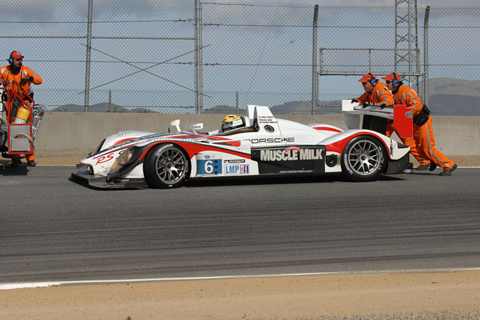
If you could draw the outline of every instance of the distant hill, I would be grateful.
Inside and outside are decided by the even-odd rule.
[[[467,116],[471,115],[480,116],[480,81],[476,80],[466,80],[447,78],[435,78],[429,80],[429,93],[428,107],[434,114],[443,115],[459,115]]]
[[[312,109],[312,105],[311,101],[291,101],[293,102],[288,102],[281,105],[276,105],[271,108],[274,114],[311,114]],[[341,100],[336,100],[332,101],[318,101],[317,106],[316,114],[328,114],[341,113]]]
[[[244,113],[244,109],[240,109],[243,111],[241,112],[236,112],[238,111],[236,107],[229,106],[225,105],[218,105],[212,108],[204,109],[203,112],[205,114],[229,114]]]
[[[429,93],[431,96],[440,94],[451,95],[478,97],[480,98],[480,80],[467,80],[448,78],[432,78],[429,82]]]
[[[140,107],[134,108],[135,109],[129,108],[125,108],[121,106],[115,105],[110,105],[107,103],[102,103],[89,106],[89,112],[101,112],[124,113],[151,113],[152,111],[148,109]],[[54,112],[84,112],[84,106],[71,104],[67,105],[61,106],[51,110]]]
[[[434,115],[471,116],[480,116],[480,104],[479,106],[480,97],[466,96],[450,94],[436,94],[431,96],[428,102],[428,107]]]

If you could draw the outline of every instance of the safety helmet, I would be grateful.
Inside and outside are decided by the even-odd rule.
[[[378,81],[376,77],[373,73],[367,73],[359,80],[358,81],[363,83],[368,82],[370,82],[372,86],[376,86],[375,85],[377,82]]]
[[[232,114],[226,115],[222,123],[221,131],[224,132],[245,126],[245,124],[241,117],[237,115]]]
[[[12,51],[10,54],[9,58],[6,60],[11,64],[13,64],[15,58],[16,59],[22,59],[25,57],[18,51]]]
[[[400,77],[397,73],[393,72],[394,73],[391,73],[387,76],[386,77],[382,77],[382,79],[386,80],[388,83],[388,81],[392,81],[393,86],[396,86],[401,83],[401,79]]]

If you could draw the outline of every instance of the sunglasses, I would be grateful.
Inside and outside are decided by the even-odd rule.
[[[23,61],[23,58],[18,59],[14,58],[15,61]]]
[[[364,86],[369,82],[362,82],[362,85]]]
[[[389,80],[391,81],[386,81],[386,84],[389,84],[393,82],[393,80]]]

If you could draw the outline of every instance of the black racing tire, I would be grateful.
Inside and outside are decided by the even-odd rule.
[[[342,153],[341,162],[343,175],[350,181],[363,182],[376,180],[386,169],[387,163],[387,158],[385,146],[377,138],[370,136],[360,136],[353,139],[347,144]]]
[[[153,147],[147,154],[143,165],[144,177],[149,187],[154,188],[176,188],[182,186],[189,174],[190,166],[189,159],[184,150],[176,145],[168,143],[169,144],[163,144]]]

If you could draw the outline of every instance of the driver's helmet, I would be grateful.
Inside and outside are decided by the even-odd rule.
[[[237,115],[231,114],[226,116],[222,122],[221,131],[224,132],[234,129],[242,127],[246,126],[245,125],[245,123],[241,117]]]

